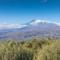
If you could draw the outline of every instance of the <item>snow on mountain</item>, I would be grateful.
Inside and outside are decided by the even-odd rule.
[[[48,36],[60,38],[60,23],[52,22],[51,22],[44,20],[33,20],[29,22],[29,23],[21,25],[22,24],[0,24],[0,39],[2,40],[11,39],[15,40],[19,40],[27,38],[36,37],[50,37]]]
[[[47,31],[52,30],[50,31],[60,30],[60,25],[59,27],[58,23],[48,21],[44,20],[33,20],[29,22],[25,27],[21,28],[21,31],[35,31],[33,30],[38,31],[46,31],[49,30]]]
[[[45,24],[57,24],[55,25],[60,26],[60,23],[56,22],[52,22],[47,20],[41,20],[37,19],[39,20],[33,20],[28,24],[33,25]]]
[[[44,24],[49,22],[45,20],[32,20],[30,24],[35,25],[40,23]]]
[[[57,24],[55,25],[60,26],[60,23],[52,22],[45,20],[41,20],[37,19],[39,20],[33,20],[26,24],[10,24],[6,23],[0,24],[0,29],[12,29],[19,28],[23,28],[31,25],[33,26],[36,25],[34,26],[38,25],[42,27],[44,26],[42,25],[53,24]]]
[[[60,26],[60,23],[57,23],[55,22],[56,25]]]

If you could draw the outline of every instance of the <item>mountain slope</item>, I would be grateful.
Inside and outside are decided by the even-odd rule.
[[[20,28],[10,29],[6,29],[0,30],[0,40],[4,40],[9,39],[18,40],[30,38],[35,37],[46,37],[50,36],[53,37],[60,38],[60,26],[54,23],[49,22],[45,21],[37,20],[32,20],[32,21],[26,24],[25,25],[27,26]]]

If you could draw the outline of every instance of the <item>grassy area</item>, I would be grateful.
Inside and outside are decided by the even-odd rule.
[[[60,60],[60,40],[56,40],[44,39],[41,40],[37,39],[39,40],[34,39],[30,41],[23,41],[19,42],[15,41],[6,41],[0,42],[0,60]]]

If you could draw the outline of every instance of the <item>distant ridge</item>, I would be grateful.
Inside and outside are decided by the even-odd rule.
[[[34,37],[50,37],[48,36],[53,37],[60,38],[60,25],[58,23],[50,22],[43,20],[34,20],[30,21],[30,22],[23,25],[19,25],[22,27],[14,28],[12,28],[8,29],[10,28],[4,29],[0,29],[0,40],[8,40],[6,39],[11,40],[21,40]]]

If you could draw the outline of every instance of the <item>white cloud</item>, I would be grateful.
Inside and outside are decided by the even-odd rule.
[[[18,23],[10,24],[9,24],[5,22],[6,23],[0,23],[0,29],[9,29],[18,28],[22,28],[26,26],[28,25],[24,25],[23,23],[23,25]],[[39,20],[34,20],[31,22],[30,23],[31,25],[35,25],[39,23],[52,23],[57,25],[60,26],[60,23],[56,22],[54,22],[46,20],[41,20],[37,19]]]
[[[0,29],[6,29],[17,28],[21,28],[26,26],[27,25],[16,24],[12,24],[2,23],[4,24],[0,24]]]

